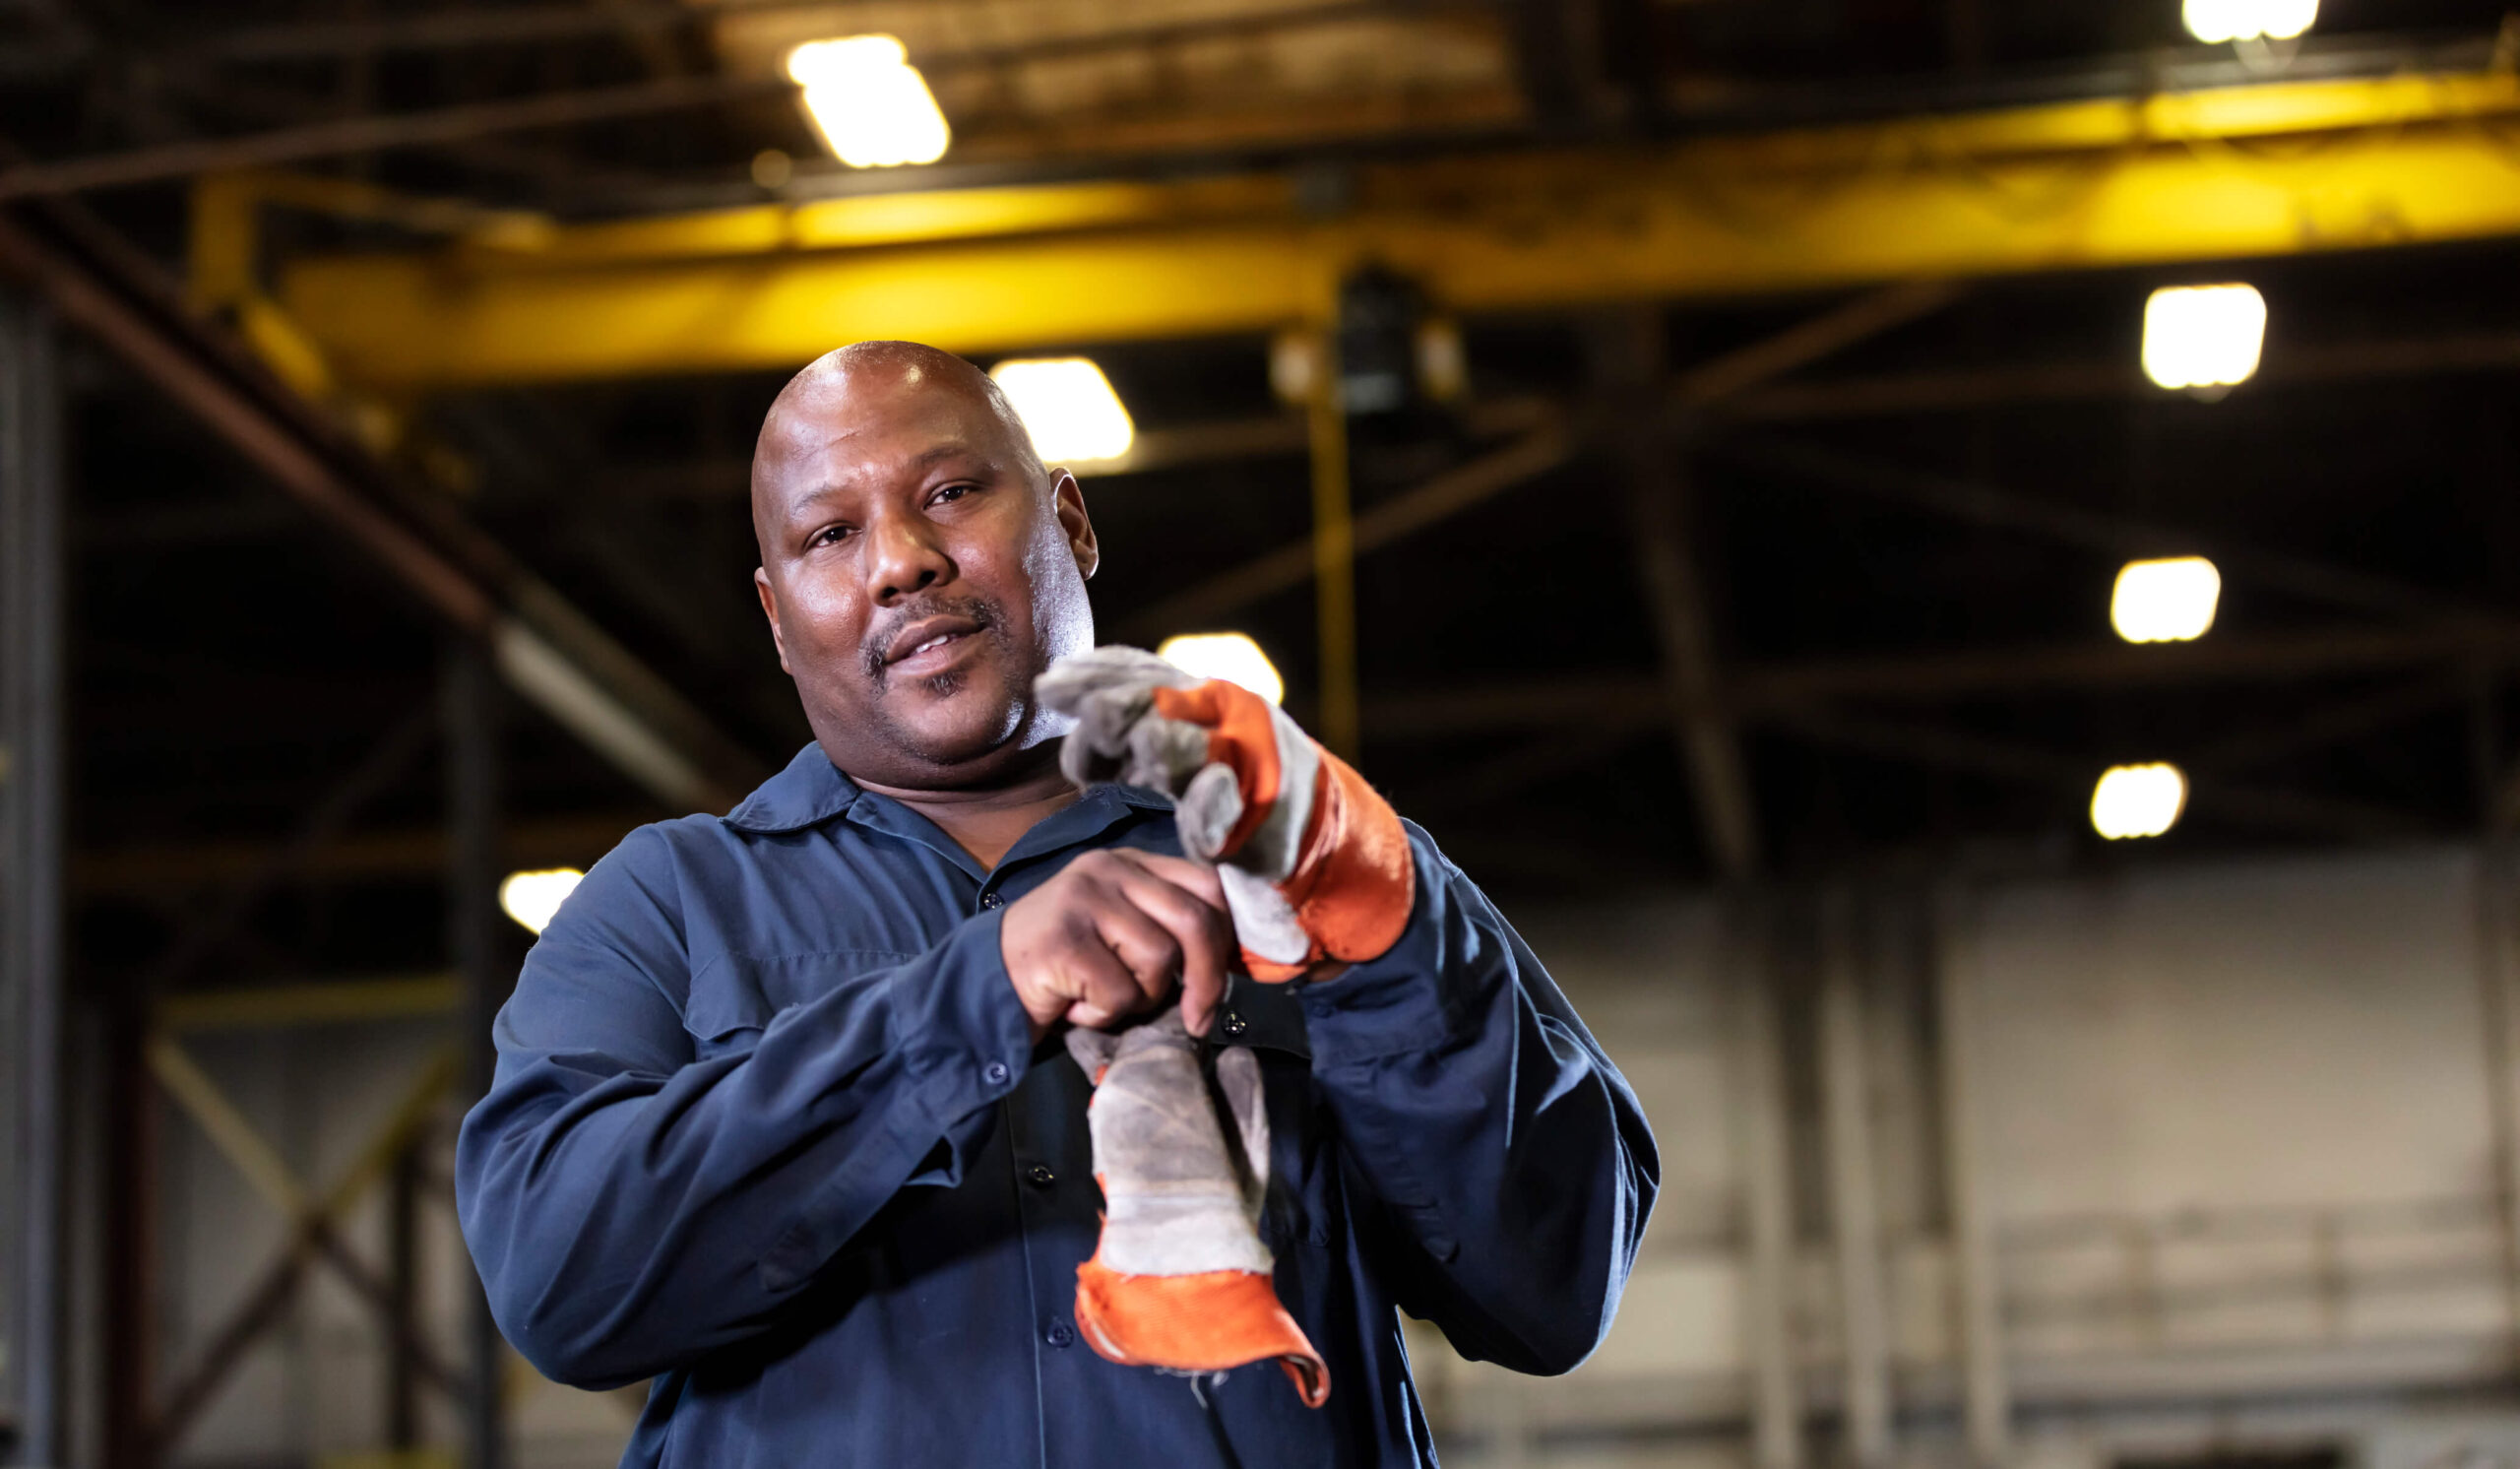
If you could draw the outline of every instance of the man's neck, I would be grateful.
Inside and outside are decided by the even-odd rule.
[[[994,868],[1016,842],[1040,820],[1077,800],[1080,793],[1057,768],[1054,742],[1040,746],[1046,756],[1008,782],[972,790],[908,790],[859,781],[861,787],[894,798],[930,820],[984,867]]]

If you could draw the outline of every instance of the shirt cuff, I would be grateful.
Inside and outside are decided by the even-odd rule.
[[[962,923],[945,942],[895,974],[890,1044],[903,1058],[906,1073],[922,1089],[941,1083],[947,1093],[971,1084],[973,1106],[995,1100],[1011,1092],[1029,1064],[1033,1049],[1030,1018],[1017,995],[1004,962],[1001,940],[1003,910],[993,910]]]

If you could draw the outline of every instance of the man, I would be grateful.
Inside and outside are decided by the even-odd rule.
[[[1421,1464],[1434,1458],[1402,1345],[1400,1309],[1435,1323],[1462,1352],[1531,1373],[1571,1370],[1606,1331],[1657,1183],[1655,1147],[1629,1090],[1525,945],[1420,831],[1408,827],[1406,925],[1375,958],[1313,964],[1289,985],[1235,979],[1237,939],[1218,868],[1184,858],[1171,799],[1137,787],[1071,785],[1057,762],[1068,720],[1041,705],[1036,678],[1094,642],[1085,587],[1100,552],[1076,480],[1044,469],[995,384],[961,359],[914,344],[860,343],[817,361],[785,390],[763,425],[752,476],[760,601],[818,740],[724,818],[695,816],[639,829],[591,872],[536,944],[497,1029],[497,1080],[464,1124],[457,1168],[462,1224],[505,1334],[549,1377],[598,1389],[656,1378],[625,1463],[683,1466]],[[1258,1057],[1271,1135],[1262,1229],[1279,1296],[1327,1368],[1329,1400],[1309,1409],[1270,1366],[1189,1379],[1103,1360],[1077,1336],[1078,1267],[1095,1252],[1101,1208],[1085,1116],[1092,1083],[1061,1046],[1062,1032],[1121,1030],[1177,1000],[1186,1030]]]

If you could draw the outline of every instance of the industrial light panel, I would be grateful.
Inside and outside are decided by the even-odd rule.
[[[1249,636],[1236,632],[1178,635],[1163,641],[1157,654],[1197,677],[1228,680],[1276,704],[1283,702],[1284,680],[1262,649]]]
[[[2305,33],[2316,20],[2319,0],[2184,0],[2183,17],[2186,29],[2199,40],[2210,44],[2258,38],[2291,39]]]
[[[2145,373],[2158,385],[2171,390],[2236,385],[2254,374],[2259,365],[2268,312],[2263,297],[2251,285],[2230,285],[2159,288],[2149,298],[2145,315],[2142,360]]]
[[[2105,839],[2115,840],[2156,837],[2170,831],[2183,810],[2188,786],[2181,772],[2170,763],[2110,767],[2098,781],[2091,803],[2091,821],[2096,832]]]
[[[950,128],[918,70],[907,63],[905,46],[890,34],[868,34],[803,43],[788,54],[788,74],[801,88],[805,108],[830,150],[847,165],[863,168],[934,162],[950,145]]]
[[[580,883],[584,874],[576,868],[523,870],[512,873],[503,880],[497,892],[502,911],[521,926],[537,934],[543,931],[563,902]]]
[[[1134,423],[1102,371],[1090,358],[1012,359],[998,363],[990,372],[1015,409],[1045,465],[1066,466],[1115,459],[1127,453],[1134,440]]]
[[[2115,581],[2110,610],[2112,624],[2122,639],[2132,643],[2190,641],[2203,635],[2214,623],[2222,579],[2213,563],[2200,555],[2130,562],[2121,569]]]

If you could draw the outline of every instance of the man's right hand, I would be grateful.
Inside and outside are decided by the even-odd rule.
[[[1214,868],[1188,860],[1117,848],[1084,853],[1040,887],[1007,907],[1001,923],[1001,952],[1038,1043],[1060,1021],[1099,1030],[1165,1004],[1178,985],[1185,1027],[1194,1035],[1205,1035],[1222,1000],[1237,944],[1221,883]]]

